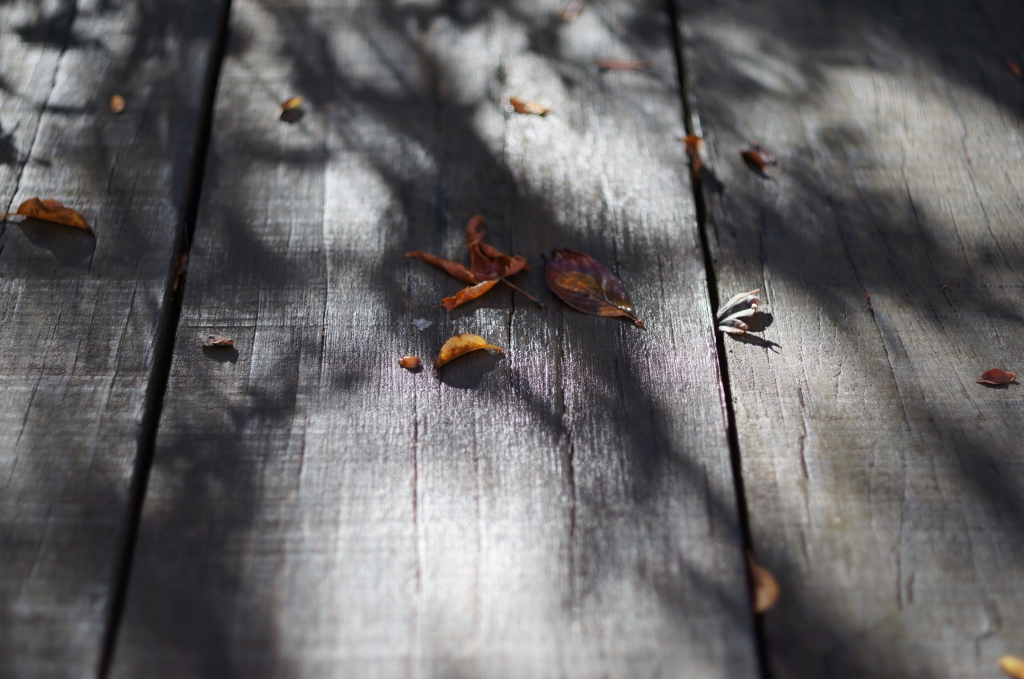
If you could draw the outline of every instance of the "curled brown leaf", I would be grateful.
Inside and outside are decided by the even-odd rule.
[[[543,117],[550,113],[551,109],[537,102],[526,101],[514,96],[509,98],[509,103],[515,113],[534,115]]]
[[[7,213],[0,216],[0,220],[13,216],[22,216],[80,229],[86,231],[95,236],[94,231],[81,214],[65,206],[56,200],[41,200],[37,198],[32,198],[22,203],[14,213]]]
[[[745,149],[741,150],[741,156],[748,165],[762,172],[769,166],[773,166],[777,164],[775,157],[769,153],[756,142],[751,141]]]
[[[772,608],[776,603],[780,595],[780,588],[777,581],[769,570],[757,563],[752,553],[748,550],[746,554],[752,592],[753,606],[756,614],[763,614]]]
[[[643,322],[633,312],[631,301],[623,284],[607,267],[585,253],[564,249],[553,251],[545,272],[547,285],[563,301],[571,307],[584,313],[609,317],[624,317],[632,319],[635,325],[643,327]]]
[[[1013,656],[1007,655],[1000,658],[999,665],[1003,672],[1013,679],[1024,679],[1024,660]]]
[[[480,226],[487,220],[481,215],[477,215],[469,220],[466,229],[467,248],[470,254],[471,264],[468,268],[463,264],[438,257],[420,250],[405,253],[406,257],[419,259],[445,270],[448,274],[469,285],[454,296],[444,298],[443,303],[446,309],[452,310],[465,303],[481,296],[499,282],[503,282],[535,302],[541,304],[538,300],[508,281],[506,277],[530,269],[526,260],[523,256],[510,256],[483,242],[484,232]]]
[[[1005,371],[999,368],[994,368],[984,372],[976,382],[982,384],[996,386],[1006,385],[1016,381],[1016,377],[1015,373]]]
[[[467,333],[453,336],[443,345],[439,354],[434,363],[434,368],[437,369],[458,357],[477,350],[488,349],[501,353],[504,349],[489,343],[481,336]]]

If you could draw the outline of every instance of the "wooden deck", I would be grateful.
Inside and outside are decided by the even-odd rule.
[[[1024,371],[1024,6],[1019,1],[589,0],[574,21],[559,16],[562,0],[123,0],[0,0],[0,211],[33,197],[58,199],[88,217],[97,236],[35,221],[0,223],[0,678],[395,677],[989,678],[1000,678],[999,657],[1024,654],[1024,404],[1019,385],[991,389],[974,381],[988,368]],[[487,243],[527,258],[533,270],[513,280],[546,303],[542,308],[502,286],[452,313],[436,306],[461,284],[404,252],[420,249],[464,262],[464,224],[476,213],[487,216]],[[542,256],[561,246],[586,252],[610,266],[627,286],[644,326],[574,312],[545,289]],[[756,287],[766,302],[755,332],[733,339],[713,330],[718,301]],[[401,369],[397,358],[411,352],[429,364],[447,338],[462,331],[483,335],[505,353],[468,355],[440,371]],[[751,609],[745,550],[776,574],[783,595],[764,616]],[[753,139],[778,156],[778,165],[756,173],[738,154]],[[694,181],[681,136],[702,135],[705,171]],[[506,111],[510,95],[551,107],[545,118]],[[645,60],[643,70],[599,69],[594,59]],[[281,101],[302,95],[302,118],[279,121]],[[234,337],[235,349],[202,348],[210,331]],[[121,115],[107,108],[113,93],[128,101]]]

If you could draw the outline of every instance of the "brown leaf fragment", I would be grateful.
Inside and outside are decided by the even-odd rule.
[[[1015,373],[1005,371],[999,368],[994,368],[984,372],[976,382],[982,384],[996,386],[1004,385],[1012,383],[1016,381],[1016,377]]]
[[[116,94],[111,97],[109,104],[110,111],[115,114],[119,114],[125,111],[126,107],[126,101],[124,97],[118,94]]]
[[[529,102],[513,96],[509,98],[509,103],[515,113],[534,115],[543,117],[549,114],[551,109],[537,102]]]
[[[415,370],[421,366],[421,361],[418,357],[411,355],[406,355],[401,358],[399,362],[402,367],[411,370]]]
[[[753,607],[756,614],[763,614],[772,608],[776,603],[780,595],[780,588],[777,581],[769,570],[757,563],[752,553],[748,549],[746,553],[749,576],[751,586]]]
[[[692,173],[695,178],[699,178],[703,170],[703,164],[701,156],[701,152],[704,142],[702,138],[695,134],[690,134],[683,139],[685,144],[686,154],[689,159]]]
[[[769,153],[756,142],[750,141],[747,147],[741,150],[741,156],[748,165],[763,173],[766,167],[771,166],[775,166],[777,162],[774,156]]]
[[[212,332],[203,339],[202,344],[205,347],[233,347],[235,344],[235,340],[219,332]]]
[[[1024,77],[1024,72],[1019,64],[1014,61],[1010,60],[1006,60],[1005,64],[1009,71],[1018,78]]]
[[[172,291],[175,292],[181,287],[184,282],[187,275],[189,258],[188,253],[183,253],[175,260],[175,276]]]
[[[571,0],[561,8],[556,15],[559,20],[566,22],[571,22],[578,18],[580,14],[584,11],[584,4],[578,0]]]
[[[1014,679],[1024,679],[1024,660],[1013,656],[1007,655],[1000,658],[999,663],[1000,668],[1010,677]]]
[[[569,306],[584,313],[608,317],[629,317],[637,327],[643,327],[643,322],[633,312],[631,301],[623,284],[606,266],[584,253],[566,249],[554,250],[546,268],[546,282],[550,289]]]
[[[22,216],[81,229],[95,236],[94,231],[81,214],[65,206],[56,200],[41,200],[37,198],[32,198],[22,203],[14,213],[7,213],[0,216],[0,220],[13,216]]]
[[[453,296],[444,298],[443,303],[448,310],[452,310],[465,303],[481,296],[499,282],[504,282],[511,287],[539,304],[537,300],[504,279],[521,271],[529,271],[529,265],[523,256],[510,256],[483,242],[484,232],[481,227],[486,220],[482,215],[476,215],[469,220],[466,229],[467,248],[470,254],[471,264],[469,268],[460,263],[443,259],[420,250],[405,253],[406,257],[419,259],[443,269],[450,275],[470,285]]]
[[[301,108],[305,98],[297,96],[288,99],[282,103],[279,112],[279,119],[284,122],[291,124],[299,121],[304,116],[304,112]]]
[[[647,70],[651,68],[651,62],[643,60],[629,60],[607,59],[598,58],[594,60],[595,66],[602,70],[617,70],[632,71]]]
[[[478,335],[466,333],[453,336],[443,345],[439,354],[434,363],[434,368],[438,369],[449,362],[467,353],[478,350],[488,349],[503,353],[503,348],[491,344]]]
[[[944,284],[940,287],[940,291],[946,291],[949,287],[949,285],[945,284]]]

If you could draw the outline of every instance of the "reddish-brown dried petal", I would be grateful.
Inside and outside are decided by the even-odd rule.
[[[405,253],[405,257],[420,259],[428,263],[443,269],[452,276],[464,282],[471,284],[476,284],[480,280],[468,269],[460,263],[443,259],[420,250]]]
[[[473,334],[460,334],[452,337],[443,345],[439,354],[433,366],[436,370],[452,360],[470,352],[482,349],[489,349],[502,353],[503,349],[487,342],[481,336]]]
[[[483,295],[496,285],[501,279],[495,279],[482,282],[478,284],[462,289],[455,296],[443,298],[442,302],[446,309],[450,311],[458,307]]]
[[[976,380],[977,383],[996,386],[1009,384],[1015,382],[1016,378],[1015,373],[1005,371],[998,368],[994,368],[984,372],[980,379]]]

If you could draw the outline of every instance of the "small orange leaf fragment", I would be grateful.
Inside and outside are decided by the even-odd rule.
[[[1024,679],[1024,660],[1010,655],[1007,655],[1000,658],[999,665],[1002,670],[1010,677],[1014,679]]]
[[[434,368],[438,369],[449,362],[467,353],[482,349],[488,349],[503,353],[503,348],[491,344],[478,335],[466,333],[453,336],[443,345],[439,354],[434,363]]]
[[[525,101],[517,97],[510,97],[509,102],[513,110],[517,113],[535,115],[543,117],[547,115],[552,109],[546,107],[539,103]]]
[[[1018,78],[1024,77],[1024,72],[1019,64],[1015,62],[1010,60],[1006,60],[1006,65],[1009,70]]]
[[[686,136],[683,140],[685,144],[686,154],[690,161],[692,174],[697,178],[702,174],[703,166],[700,151],[703,146],[704,142],[702,138],[695,134],[691,134]]]
[[[600,70],[622,70],[631,71],[646,70],[651,68],[651,64],[649,61],[639,60],[596,59],[594,63]]]
[[[769,570],[757,563],[749,549],[746,554],[753,597],[753,606],[756,614],[763,614],[774,606],[780,595],[780,588],[776,580]]]
[[[1015,373],[1005,371],[998,368],[994,368],[984,372],[976,382],[982,384],[997,386],[1009,384],[1016,381],[1016,377]]]
[[[741,150],[741,156],[746,163],[752,167],[763,173],[764,169],[769,166],[773,166],[777,164],[775,157],[769,153],[756,142],[751,141],[745,149]]]
[[[41,200],[37,198],[32,198],[22,203],[14,213],[7,213],[0,216],[0,220],[17,215],[81,229],[86,231],[95,236],[94,231],[81,214],[66,207],[56,200]]]
[[[281,104],[279,115],[280,120],[289,124],[297,122],[304,116],[304,111],[300,108],[304,101],[304,97],[298,96],[288,99]]]
[[[123,112],[126,108],[126,101],[124,97],[118,94],[114,94],[111,98],[109,103],[109,107],[112,113],[119,114]]]
[[[222,334],[218,332],[213,332],[204,338],[202,344],[205,347],[233,347],[235,343],[234,339]]]
[[[399,362],[402,367],[411,370],[415,370],[421,366],[421,361],[418,357],[411,355],[406,355],[401,358]]]

